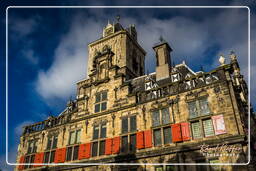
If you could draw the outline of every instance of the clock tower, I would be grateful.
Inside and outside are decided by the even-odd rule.
[[[89,77],[93,77],[97,80],[98,79],[102,79],[108,76],[108,71],[112,68],[117,68],[117,73],[125,75],[125,78],[128,79],[134,78],[139,76],[144,75],[145,70],[144,65],[146,52],[144,50],[137,42],[137,34],[136,30],[135,25],[131,25],[127,28],[125,30],[121,24],[120,25],[119,20],[115,23],[111,24],[110,21],[103,29],[103,34],[101,38],[93,42],[88,45],[89,56],[88,63],[88,69],[87,73]]]

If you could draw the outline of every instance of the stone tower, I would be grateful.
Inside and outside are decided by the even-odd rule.
[[[109,69],[114,66],[119,67],[118,69],[123,71],[121,72],[126,75],[126,79],[129,79],[144,75],[144,62],[146,53],[138,43],[137,40],[137,33],[134,25],[130,25],[129,28],[125,29],[122,26],[119,22],[112,24],[108,23],[107,26],[103,28],[103,37],[93,42],[88,45],[89,54],[88,67],[88,71],[87,73],[89,77],[93,77],[95,79],[102,79],[107,77]]]

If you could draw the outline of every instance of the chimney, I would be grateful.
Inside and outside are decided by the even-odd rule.
[[[170,53],[172,50],[168,43],[161,37],[160,38],[160,42],[156,44],[155,44],[153,48],[156,53],[156,81],[168,78],[170,77],[170,70],[171,64]]]

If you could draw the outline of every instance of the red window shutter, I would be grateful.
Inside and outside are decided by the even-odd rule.
[[[108,155],[112,154],[112,138],[108,139],[106,139],[105,152],[106,155]]]
[[[174,124],[171,126],[172,130],[172,141],[174,142],[178,142],[182,141],[181,129],[181,125],[179,122],[178,124]]]
[[[20,164],[24,163],[25,159],[25,156],[21,156],[19,162]],[[18,170],[23,170],[24,169],[24,165],[19,165],[18,168]]]
[[[85,158],[88,158],[86,159],[90,158],[91,152],[91,143],[86,143],[85,146]]]
[[[43,162],[44,156],[44,152],[40,152],[42,153],[36,153],[35,156],[34,163],[43,163],[44,161]],[[39,167],[43,165],[41,165],[34,165],[34,167]]]
[[[114,138],[113,139],[113,147],[112,145],[113,149],[112,147],[112,153],[115,154],[119,153],[120,149],[120,137],[116,137]]]
[[[182,140],[185,141],[190,140],[190,130],[189,123],[181,123],[182,136]]]
[[[152,134],[151,130],[146,130],[148,131],[144,131],[144,136],[145,144],[145,148],[151,148],[152,146]]]
[[[56,150],[54,162],[57,163],[64,163],[65,162],[66,154],[66,148],[61,148]]]
[[[215,132],[215,135],[218,135],[226,133],[225,123],[224,120],[223,115],[219,115],[215,116],[212,116],[212,119]]]
[[[86,150],[86,144],[80,144],[79,146],[78,157],[79,161],[80,160],[85,158]]]
[[[141,132],[137,132],[136,137],[137,144],[136,145],[137,149],[141,149],[145,147],[144,140],[144,133],[142,130]]]

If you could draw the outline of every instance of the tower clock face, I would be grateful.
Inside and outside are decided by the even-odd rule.
[[[105,36],[107,36],[111,34],[112,32],[113,34],[113,28],[109,28],[105,30]]]

